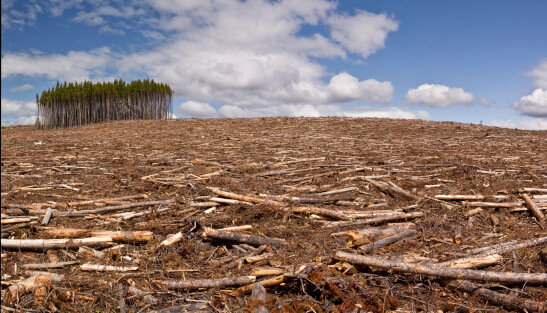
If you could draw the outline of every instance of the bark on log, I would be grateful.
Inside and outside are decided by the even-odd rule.
[[[206,280],[153,280],[155,284],[161,285],[169,289],[183,290],[187,290],[203,288],[210,288],[227,287],[240,286],[254,283],[256,281],[256,277],[252,276],[242,276],[240,277],[229,278]]]
[[[493,304],[500,305],[510,310],[515,310],[527,312],[545,312],[547,309],[547,304],[538,302],[531,300],[525,300],[512,296],[493,291],[483,287],[478,286],[468,281],[458,280],[460,281],[454,281],[449,284],[450,287],[458,289],[471,294],[475,293],[478,294]]]
[[[483,252],[491,250],[505,246],[513,245],[517,243],[516,239],[511,241],[483,247],[477,248],[469,250],[466,251],[467,254],[472,255],[478,254]]]
[[[399,233],[379,240],[364,246],[359,246],[357,249],[364,253],[367,253],[375,249],[377,249],[393,243],[407,237],[413,236],[416,234],[416,230],[411,229],[413,230],[406,230]]]
[[[340,213],[335,211],[321,208],[311,207],[296,207],[294,208],[286,208],[285,210],[286,212],[290,212],[308,214],[315,214],[320,215],[334,219],[339,220],[348,221],[352,219],[346,215]]]
[[[41,225],[45,226],[48,225],[53,213],[52,209],[50,208],[48,208],[41,223]]]
[[[79,247],[78,252],[78,254],[101,259],[105,257],[107,253],[97,250],[87,247]]]
[[[104,247],[111,246],[113,243],[112,238],[108,237],[90,237],[92,238],[70,239],[1,239],[0,243],[1,249],[31,250],[65,249],[74,249],[82,246],[95,247]]]
[[[389,194],[395,197],[399,196],[407,200],[411,200],[414,201],[418,199],[419,198],[414,195],[413,195],[407,191],[406,191],[392,182],[390,181],[387,183],[379,181],[375,181],[371,179],[365,179],[365,181],[371,184],[377,188],[381,191]]]
[[[486,271],[467,269],[462,269],[443,267],[421,264],[414,264],[401,262],[391,261],[384,258],[354,254],[338,251],[335,255],[336,258],[353,264],[376,267],[387,270],[387,269],[399,272],[425,275],[453,279],[462,279],[505,283],[524,284],[538,284],[543,285],[547,284],[547,274],[535,273],[519,273],[497,272]]]
[[[244,243],[256,246],[267,245],[275,246],[279,246],[284,244],[287,242],[283,239],[263,237],[233,232],[228,232],[212,228],[204,227],[203,237],[206,237],[219,240],[223,240],[240,243]]]
[[[502,254],[525,248],[543,245],[547,243],[547,236],[543,236],[545,237],[536,238],[528,240],[524,242],[518,244],[508,245],[497,247],[474,255],[474,257],[487,256],[493,254]]]

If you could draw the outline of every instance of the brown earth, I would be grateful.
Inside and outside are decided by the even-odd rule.
[[[126,294],[124,300],[127,312],[141,312],[193,303],[202,303],[207,312],[250,312],[260,303],[252,300],[250,295],[237,295],[232,287],[191,290],[169,290],[154,281],[165,279],[215,279],[250,275],[253,268],[288,266],[290,272],[307,263],[307,270],[277,286],[267,287],[268,300],[263,303],[270,312],[380,312],[384,311],[503,312],[504,308],[481,297],[448,287],[439,278],[342,265],[333,258],[335,251],[347,248],[348,237],[330,234],[380,225],[332,227],[332,222],[313,215],[297,214],[269,204],[250,204],[220,205],[214,210],[191,206],[215,196],[208,187],[261,198],[281,195],[316,200],[321,203],[301,204],[286,200],[288,208],[305,205],[351,214],[346,211],[400,210],[407,212],[423,212],[423,216],[413,220],[418,234],[367,254],[390,257],[403,253],[411,253],[441,262],[466,256],[469,249],[515,240],[519,242],[547,236],[545,226],[527,211],[513,212],[511,208],[488,208],[468,218],[465,213],[471,209],[460,202],[435,200],[433,196],[443,194],[483,195],[488,202],[521,202],[520,188],[547,188],[547,131],[526,131],[457,123],[411,120],[344,118],[255,118],[251,119],[187,119],[152,121],[124,121],[70,129],[38,130],[31,126],[9,127],[1,130],[2,220],[22,206],[25,215],[39,216],[38,224],[3,232],[3,237],[19,239],[50,239],[38,226],[48,206],[60,211],[89,209],[95,206],[67,206],[69,202],[146,194],[148,198],[130,202],[176,199],[175,203],[154,206],[150,214],[125,220],[108,214],[96,214],[83,217],[53,217],[48,226],[69,228],[152,231],[155,239],[145,244],[125,244],[120,254],[109,253],[104,259],[93,258],[69,249],[42,251],[2,249],[2,297],[5,302],[7,287],[31,275],[21,267],[28,263],[49,263],[53,260],[86,263],[139,267],[135,272],[86,272],[77,264],[48,271],[65,275],[62,281],[52,283],[45,305],[35,303],[37,292],[22,294],[2,309],[8,313],[9,308],[53,312],[120,312],[119,285],[136,287],[158,298],[161,303],[149,304],[143,297]],[[230,243],[206,240],[202,235],[203,227],[220,228],[237,225],[253,225],[250,234],[287,240],[284,246],[268,248],[274,256],[254,264],[217,262],[229,253],[237,257],[247,254]],[[538,254],[544,245],[503,253],[502,262],[484,269],[488,271],[547,273]],[[547,301],[546,286],[505,284],[476,281],[474,283],[506,295],[539,302]],[[378,176],[374,180],[394,183],[417,197],[412,200],[380,191],[361,176]],[[184,234],[182,241],[172,246],[158,247],[166,236],[180,231]],[[316,194],[347,187],[358,187],[348,192],[322,196]],[[462,240],[458,245],[453,238],[456,230],[461,230]],[[150,208],[146,206],[125,210],[139,213]],[[545,202],[537,197],[536,206],[545,208]],[[352,200],[355,205],[340,205]],[[67,291],[75,293],[66,300]]]

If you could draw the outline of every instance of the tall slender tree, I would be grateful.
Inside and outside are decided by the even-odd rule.
[[[47,129],[81,126],[89,124],[118,120],[137,119],[167,119],[171,117],[172,111],[172,100],[173,92],[169,84],[157,83],[153,80],[146,79],[133,81],[128,84],[124,81],[117,79],[113,82],[93,83],[88,81],[64,83],[57,82],[56,86],[42,92],[41,96],[36,93],[36,101],[38,109],[38,117],[42,128]]]

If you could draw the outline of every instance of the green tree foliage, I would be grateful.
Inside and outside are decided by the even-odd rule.
[[[169,85],[155,82],[147,79],[134,81],[128,84],[120,79],[113,82],[94,83],[86,81],[79,83],[65,82],[61,85],[58,81],[56,86],[43,92],[41,96],[36,95],[40,125],[44,129],[73,127],[96,123],[119,120],[154,119],[169,119],[172,112],[172,98],[173,92]]]

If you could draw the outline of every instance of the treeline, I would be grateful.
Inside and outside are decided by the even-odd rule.
[[[169,85],[155,82],[148,79],[143,80],[139,79],[128,84],[122,80],[115,80],[111,82],[93,83],[88,81],[62,84],[58,82],[56,86],[43,92],[41,96],[36,95],[40,127],[47,129],[81,126],[96,123],[119,120],[152,119],[167,119],[171,117],[172,111],[172,98],[173,92]]]

